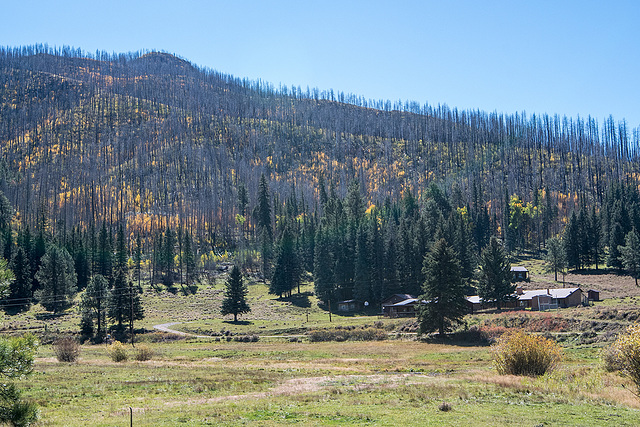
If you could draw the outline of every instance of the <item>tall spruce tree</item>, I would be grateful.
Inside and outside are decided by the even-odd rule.
[[[81,327],[83,335],[96,337],[97,342],[101,342],[104,336],[106,329],[106,320],[107,304],[109,297],[108,280],[100,274],[96,274],[91,277],[82,297],[80,306],[82,315],[81,319]]]
[[[196,277],[196,256],[193,249],[193,243],[191,234],[188,230],[184,233],[183,254],[185,271],[185,275],[186,283],[187,287],[191,286],[194,282]]]
[[[511,266],[506,251],[495,236],[490,239],[489,245],[482,251],[480,259],[480,277],[478,285],[478,294],[485,302],[494,301],[499,311],[505,302],[512,300],[515,287],[511,282]]]
[[[567,265],[566,258],[562,240],[557,237],[550,237],[546,243],[547,253],[545,257],[546,266],[545,267],[545,271],[554,273],[554,277],[555,281],[558,281],[558,271],[563,272]]]
[[[270,196],[269,190],[265,175],[263,173],[260,179],[257,204],[253,212],[261,245],[262,261],[262,272],[264,281],[271,276],[271,267],[273,247],[273,239],[272,214]]]
[[[124,227],[120,224],[116,239],[116,246],[115,261],[113,279],[113,286],[109,295],[108,304],[108,314],[109,318],[116,322],[119,331],[123,331],[123,324],[127,317],[130,299],[128,284],[127,256],[126,241],[124,233]]]
[[[73,298],[76,292],[76,288],[77,280],[72,258],[65,248],[60,248],[54,244],[50,244],[42,258],[40,268],[36,274],[36,278],[40,284],[40,288],[35,295],[44,308],[55,313],[58,313],[71,306]]]
[[[18,246],[14,253],[11,263],[11,269],[16,279],[11,284],[8,298],[11,303],[6,307],[10,311],[23,311],[28,310],[31,304],[32,292],[32,277],[30,261],[25,250],[22,246]]]
[[[221,314],[223,315],[233,314],[234,318],[234,322],[237,322],[238,315],[250,312],[251,310],[247,302],[246,298],[248,291],[244,284],[240,269],[234,265],[230,273],[225,286],[225,293],[221,308]]]
[[[581,265],[581,247],[580,234],[578,230],[578,222],[576,213],[574,211],[571,216],[567,225],[564,231],[563,242],[564,250],[568,267],[572,269],[579,269]]]
[[[461,323],[467,311],[467,307],[464,292],[464,285],[461,275],[459,263],[453,249],[445,239],[440,239],[434,245],[431,251],[425,259],[424,264],[425,275],[426,279],[423,286],[423,294],[420,299],[426,301],[419,312],[420,333],[438,332],[440,336],[444,336],[453,326]]]
[[[323,227],[318,227],[316,235],[316,247],[314,261],[314,288],[316,296],[322,301],[326,303],[334,299],[334,294],[335,290],[333,268],[334,263],[330,249],[329,237],[325,233]]]
[[[622,264],[627,271],[635,280],[636,287],[638,284],[638,279],[640,276],[640,237],[636,229],[634,227],[625,237],[625,246],[619,246],[618,250],[620,254],[620,259]]]
[[[300,265],[293,238],[293,234],[287,226],[282,234],[277,250],[276,262],[274,268],[273,277],[270,283],[269,289],[269,293],[281,296],[291,296],[292,289],[299,284],[301,272]]]

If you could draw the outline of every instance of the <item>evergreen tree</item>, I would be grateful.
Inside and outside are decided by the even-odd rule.
[[[453,249],[444,239],[440,239],[434,245],[431,251],[425,259],[424,266],[426,280],[423,286],[423,295],[419,298],[427,302],[419,312],[420,333],[429,333],[437,330],[441,337],[455,325],[462,323],[463,318],[467,311],[466,301],[464,293],[464,284],[461,276],[459,263]]]
[[[261,243],[262,261],[263,262],[262,269],[264,280],[271,275],[272,250],[273,242],[272,214],[269,190],[265,175],[261,174],[258,195],[258,203],[253,213]]]
[[[578,269],[581,264],[580,253],[581,255],[580,242],[580,234],[578,231],[577,216],[574,210],[564,231],[563,242],[564,250],[568,267],[574,269]]]
[[[619,248],[624,245],[625,235],[622,227],[620,223],[616,221],[612,225],[610,234],[609,243],[609,249],[606,260],[607,265],[614,268],[618,269],[622,269],[623,265],[621,261],[620,253]]]
[[[113,285],[108,300],[108,308],[107,312],[108,316],[112,321],[116,322],[118,331],[122,331],[124,322],[126,320],[129,309],[129,290],[128,288],[126,270],[118,269],[114,272]]]
[[[10,285],[9,299],[11,302],[7,308],[11,310],[22,311],[28,310],[31,304],[32,290],[32,278],[30,261],[27,254],[22,246],[18,246],[14,253],[11,263],[11,269],[16,279]]]
[[[104,221],[98,235],[97,250],[97,271],[94,271],[94,274],[99,274],[106,278],[111,285],[113,278],[113,245],[110,231],[107,230],[106,221]]]
[[[46,310],[58,313],[71,306],[76,290],[77,280],[72,258],[66,249],[50,244],[47,249],[42,259],[40,268],[35,276],[41,286],[36,293],[36,297]]]
[[[95,336],[99,342],[102,341],[105,332],[107,304],[109,297],[108,282],[106,278],[100,274],[94,274],[91,278],[82,297],[80,306],[82,315],[81,325],[82,333],[87,336],[93,335],[93,331],[96,331]]]
[[[14,383],[7,381],[9,379],[24,377],[30,374],[33,369],[34,359],[37,349],[37,342],[35,336],[27,335],[23,337],[4,337],[0,338],[0,376],[1,380],[0,385],[0,423],[16,426],[27,426],[37,421],[38,417],[37,405],[31,402],[22,399],[21,392]]]
[[[545,259],[546,264],[545,269],[548,272],[554,272],[555,281],[558,281],[558,271],[563,271],[566,267],[566,257],[561,239],[556,237],[552,237],[547,240],[546,245],[547,249],[547,253]]]
[[[124,231],[124,227],[120,225],[118,231],[116,241],[116,249],[114,270],[113,279],[113,285],[108,300],[108,314],[109,318],[116,322],[118,330],[122,331],[124,322],[127,318],[130,304],[130,291],[128,285],[127,254]]]
[[[625,237],[625,245],[618,248],[620,255],[621,262],[627,271],[635,280],[636,287],[638,284],[638,279],[640,276],[640,237],[636,229],[634,227]]]
[[[286,227],[282,235],[278,246],[276,262],[273,277],[269,287],[269,293],[281,296],[290,296],[293,288],[299,284],[301,272],[297,253],[296,252],[292,234],[288,226]]]
[[[134,337],[134,320],[140,320],[144,319],[144,309],[142,303],[141,296],[143,292],[141,286],[135,286],[132,281],[129,281],[128,286],[129,306],[129,310],[127,312],[127,316],[129,323],[130,338],[133,345]]]
[[[371,301],[372,292],[371,291],[371,276],[370,272],[371,268],[371,260],[369,248],[367,242],[367,237],[365,225],[361,224],[358,230],[356,245],[356,255],[354,277],[354,285],[353,298],[360,302]]]
[[[162,280],[164,285],[168,288],[172,288],[174,283],[174,267],[175,245],[175,236],[171,228],[167,225],[162,242],[161,264],[163,273]]]
[[[488,246],[481,252],[480,279],[478,285],[478,295],[485,301],[495,301],[498,311],[502,308],[503,303],[513,299],[513,295],[516,286],[511,283],[511,266],[506,252],[496,237],[492,237]]]
[[[10,268],[9,268],[5,259],[0,257],[0,299],[6,298],[10,293],[11,286],[15,279],[14,275]]]
[[[136,245],[134,251],[133,257],[134,265],[134,276],[137,281],[139,287],[141,283],[142,261],[142,243],[140,233],[136,233]]]
[[[222,304],[221,311],[221,315],[234,314],[234,322],[237,322],[237,318],[238,314],[242,314],[250,312],[251,310],[246,300],[246,295],[249,293],[245,285],[244,286],[242,275],[239,268],[235,264],[230,273],[226,284],[225,295]]]
[[[40,269],[42,263],[42,259],[45,254],[47,249],[46,242],[44,234],[44,230],[40,228],[33,243],[32,250],[32,254],[31,259],[32,265],[31,272],[38,272]],[[36,273],[34,280],[32,284],[32,289],[34,293],[42,287],[42,285]]]
[[[377,210],[373,210],[368,227],[368,239],[367,246],[370,248],[371,256],[370,272],[372,284],[372,302],[377,305],[383,301],[387,296],[385,293],[383,282],[381,279],[383,277],[384,249],[384,245],[378,223]]]
[[[76,271],[78,283],[77,283],[79,291],[87,287],[91,272],[90,268],[89,257],[86,248],[86,246],[81,236],[79,230],[77,233],[77,238],[78,240],[73,255],[75,271]]]
[[[595,205],[593,207],[589,218],[590,226],[589,239],[589,243],[591,254],[592,261],[595,263],[595,269],[598,270],[598,265],[602,263],[604,252],[603,254],[602,239],[602,223],[600,215],[596,211]]]
[[[316,247],[314,263],[314,287],[315,293],[319,300],[327,303],[334,298],[334,293],[335,289],[334,282],[333,266],[334,264],[330,250],[329,238],[325,234],[322,227],[319,227],[316,236]]]
[[[184,233],[183,253],[185,270],[186,285],[189,286],[193,284],[195,280],[196,276],[196,263],[195,254],[193,250],[193,246],[192,237],[188,231]]]

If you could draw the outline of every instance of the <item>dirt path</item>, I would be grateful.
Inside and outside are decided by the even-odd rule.
[[[160,331],[179,335],[184,336],[199,338],[215,338],[215,337],[203,335],[198,335],[194,334],[171,329],[171,326],[178,325],[184,322],[170,322],[168,323],[154,325],[153,328]]]
[[[179,335],[188,337],[199,338],[206,338],[210,339],[221,338],[207,335],[199,335],[181,331],[171,329],[171,327],[185,322],[170,322],[168,323],[154,325],[153,328],[160,331]],[[305,336],[301,334],[299,335],[260,335],[260,338],[282,338],[286,339],[295,338],[301,338]]]

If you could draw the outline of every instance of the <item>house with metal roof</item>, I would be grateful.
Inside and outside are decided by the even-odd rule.
[[[577,287],[575,288],[570,288],[527,290],[518,289],[517,293],[517,297],[522,307],[528,307],[534,310],[545,310],[559,308],[564,308],[582,305],[588,302],[587,296]]]

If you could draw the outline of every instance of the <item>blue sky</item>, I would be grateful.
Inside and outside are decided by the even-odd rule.
[[[610,113],[617,120],[626,119],[630,128],[640,127],[640,1],[488,1],[274,1],[122,1],[96,2],[61,0],[37,2],[26,0],[4,2],[0,39],[1,45],[14,46],[41,43],[58,46],[67,45],[90,51],[124,52],[151,49],[168,51],[197,64],[242,78],[259,79],[272,83],[347,92],[373,99],[407,100],[433,104],[445,103],[452,107],[490,111],[561,114],[571,117],[592,115],[601,124]]]

